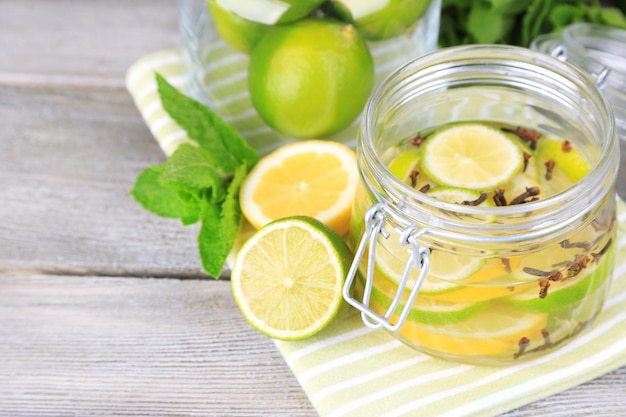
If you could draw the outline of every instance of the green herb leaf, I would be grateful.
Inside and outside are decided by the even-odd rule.
[[[220,277],[224,264],[236,240],[242,219],[238,198],[241,185],[250,170],[258,160],[258,153],[245,142],[234,129],[224,122],[206,106],[186,96],[168,83],[164,78],[157,74],[156,79],[163,106],[172,118],[186,131],[189,138],[199,145],[181,144],[165,163],[148,168],[139,175],[131,194],[145,209],[164,217],[179,218],[184,226],[202,221],[198,239],[199,252],[203,267],[207,273],[216,278]]]
[[[131,194],[145,209],[157,215],[168,218],[178,218],[186,214],[186,205],[184,201],[179,198],[177,191],[167,187],[159,182],[159,178],[164,168],[164,165],[156,165],[149,167],[139,174]]]
[[[474,40],[479,43],[501,43],[515,22],[515,17],[493,9],[486,3],[475,3],[471,9],[468,20],[467,30]]]
[[[608,1],[592,0],[443,0],[439,38],[439,45],[443,47],[475,43],[501,43],[528,47],[531,41],[542,34],[557,33],[570,24],[578,22],[591,22],[626,29],[626,0],[612,0]]]
[[[198,238],[200,254],[204,269],[210,274],[215,277],[219,277],[224,263],[237,238],[242,219],[242,215],[239,204],[239,191],[248,171],[245,165],[241,165],[235,173],[227,192],[226,197],[220,207],[212,206],[203,219],[202,226]]]
[[[197,142],[200,147],[208,151],[213,163],[225,172],[232,175],[240,164],[245,164],[250,168],[258,161],[258,153],[246,143],[233,128],[222,120],[212,111],[201,103],[186,96],[168,83],[161,75],[156,74],[158,89],[164,108],[168,113],[187,133],[189,138]]]
[[[221,167],[217,166],[211,155],[205,150],[189,144],[181,144],[167,161],[159,179],[164,184],[168,185],[173,188],[185,190],[207,190],[212,200],[220,201],[224,198],[226,191],[228,182],[232,173],[222,171]]]

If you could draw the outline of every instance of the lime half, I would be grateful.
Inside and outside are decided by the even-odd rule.
[[[444,129],[437,132],[424,143],[421,164],[422,170],[434,181],[442,185],[477,190],[490,190],[511,180],[523,167],[523,153],[519,146],[505,135],[499,131],[481,124],[463,124]]]
[[[277,220],[261,228],[243,245],[235,260],[231,275],[231,280],[234,298],[244,316],[253,327],[272,338],[283,340],[299,340],[312,336],[326,327],[337,315],[343,302],[342,290],[351,257],[348,247],[338,234],[320,222],[310,217],[298,216]]]

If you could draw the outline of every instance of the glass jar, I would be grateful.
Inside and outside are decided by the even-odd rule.
[[[541,35],[532,41],[530,48],[552,55],[557,58],[571,63],[594,77],[601,90],[611,103],[614,110],[616,121],[621,153],[626,155],[626,30],[590,23],[578,23],[566,27],[561,33]],[[626,198],[626,183],[617,183],[618,194],[624,199]],[[620,177],[626,176],[626,164],[623,160],[620,169]]]
[[[247,77],[249,57],[246,53],[238,51],[222,40],[216,28],[216,22],[209,11],[207,0],[179,0],[179,20],[185,53],[188,94],[212,108],[219,115],[232,126],[262,155],[294,139],[269,127],[254,109],[248,91]],[[441,0],[424,0],[431,3],[416,23],[400,34],[383,40],[368,40],[367,44],[373,57],[375,68],[375,85],[396,68],[410,59],[420,56],[437,48],[441,5]],[[352,124],[340,131],[324,138],[342,142],[354,147],[359,121],[358,116]],[[351,2],[361,6],[376,6],[382,4],[378,0]],[[268,7],[273,3],[285,6],[289,2],[269,2],[265,0],[258,0],[258,4]],[[422,0],[415,0],[415,4],[422,4]],[[383,6],[389,2],[382,2]]]
[[[386,329],[403,342],[419,351],[449,360],[478,364],[504,364],[530,359],[560,347],[590,324],[601,310],[613,272],[616,211],[614,189],[619,155],[612,109],[591,78],[575,67],[542,53],[519,47],[478,45],[443,49],[407,63],[382,82],[366,106],[357,144],[357,152],[361,181],[354,203],[350,236],[356,254],[344,288],[344,298],[361,312],[365,325]],[[589,163],[589,171],[576,183],[545,198],[516,205],[486,207],[446,203],[418,190],[392,174],[388,166],[402,148],[421,146],[416,133],[458,122],[476,122],[536,129],[550,137],[566,138]]]

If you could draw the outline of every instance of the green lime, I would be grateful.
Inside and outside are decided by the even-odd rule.
[[[249,54],[258,41],[268,29],[267,25],[248,20],[241,17],[235,13],[228,10],[219,5],[216,0],[209,0],[208,7],[214,22],[216,30],[222,39],[230,46],[236,50]]]
[[[418,20],[422,17],[430,4],[430,0],[399,0],[377,1],[347,0],[330,0],[329,7],[341,19],[354,24],[367,40],[381,40],[398,35],[416,25]]]
[[[421,168],[431,179],[439,184],[454,187],[489,191],[511,180],[523,167],[523,153],[518,145],[499,131],[481,124],[464,124],[451,127],[435,132],[422,146]]]
[[[233,264],[231,279],[234,298],[244,316],[253,327],[272,338],[283,340],[300,340],[314,335],[329,325],[338,314],[343,303],[342,293],[344,281],[352,257],[347,245],[336,232],[313,218],[302,216],[297,216],[277,220],[263,227],[244,243]]]
[[[575,183],[585,176],[589,172],[590,168],[589,164],[581,152],[568,141],[561,140],[550,138],[540,138],[537,144],[537,157],[540,171],[542,167],[545,173],[545,163],[550,160],[554,162],[554,171],[561,171],[571,183]],[[553,171],[553,176],[556,174]]]
[[[277,26],[260,40],[251,55],[248,74],[249,88],[253,106],[268,125],[281,132],[297,138],[321,138],[336,132],[351,124],[360,113],[369,97],[374,81],[374,67],[371,54],[365,41],[353,26],[338,21],[325,19],[305,19],[295,23]]]
[[[282,24],[292,22],[303,18],[313,12],[316,8],[322,4],[325,0],[215,0],[221,7],[234,13],[247,20],[268,25]]]
[[[420,151],[416,149],[411,149],[401,153],[393,159],[389,165],[389,169],[392,174],[403,181],[409,180],[411,175],[413,171],[419,168],[419,163]]]

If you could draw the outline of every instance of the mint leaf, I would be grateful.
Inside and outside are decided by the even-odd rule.
[[[159,179],[164,184],[168,185],[173,188],[185,190],[206,190],[211,198],[218,201],[224,198],[231,173],[225,173],[213,160],[212,156],[205,150],[189,144],[181,144],[167,161]]]
[[[167,82],[161,75],[157,74],[156,78],[159,92],[164,108],[168,113],[187,133],[190,139],[194,140],[204,149],[209,152],[213,162],[225,172],[231,174],[235,171],[240,164],[245,164],[249,169],[258,161],[258,153],[246,143],[232,127],[223,121],[213,112],[201,103],[190,98],[181,93]]]
[[[221,273],[223,265],[235,242],[238,234],[242,218],[238,197],[241,185],[246,176],[248,171],[246,165],[241,165],[236,172],[230,185],[225,199],[221,205],[221,207],[213,206],[206,212],[198,238],[200,257],[202,261],[204,269],[211,275],[215,277],[219,277]]]
[[[208,108],[180,92],[169,84],[164,78],[157,74],[156,79],[164,108],[198,145],[181,144],[164,164],[150,167],[139,175],[131,194],[145,209],[164,217],[179,218],[184,226],[202,221],[198,239],[199,252],[203,267],[207,273],[216,278],[220,277],[226,259],[235,243],[243,216],[239,204],[239,189],[248,172],[258,160],[258,153],[245,142],[238,133]]]
[[[209,198],[206,197],[206,190],[194,191],[178,190],[178,196],[185,204],[185,210],[180,217],[181,223],[186,226],[187,225],[195,224],[203,218],[207,209],[210,204]]]
[[[184,201],[179,198],[177,191],[167,187],[159,182],[159,178],[164,168],[164,165],[156,165],[149,167],[139,174],[131,194],[145,209],[157,215],[168,218],[178,218],[186,214],[186,205]]]

